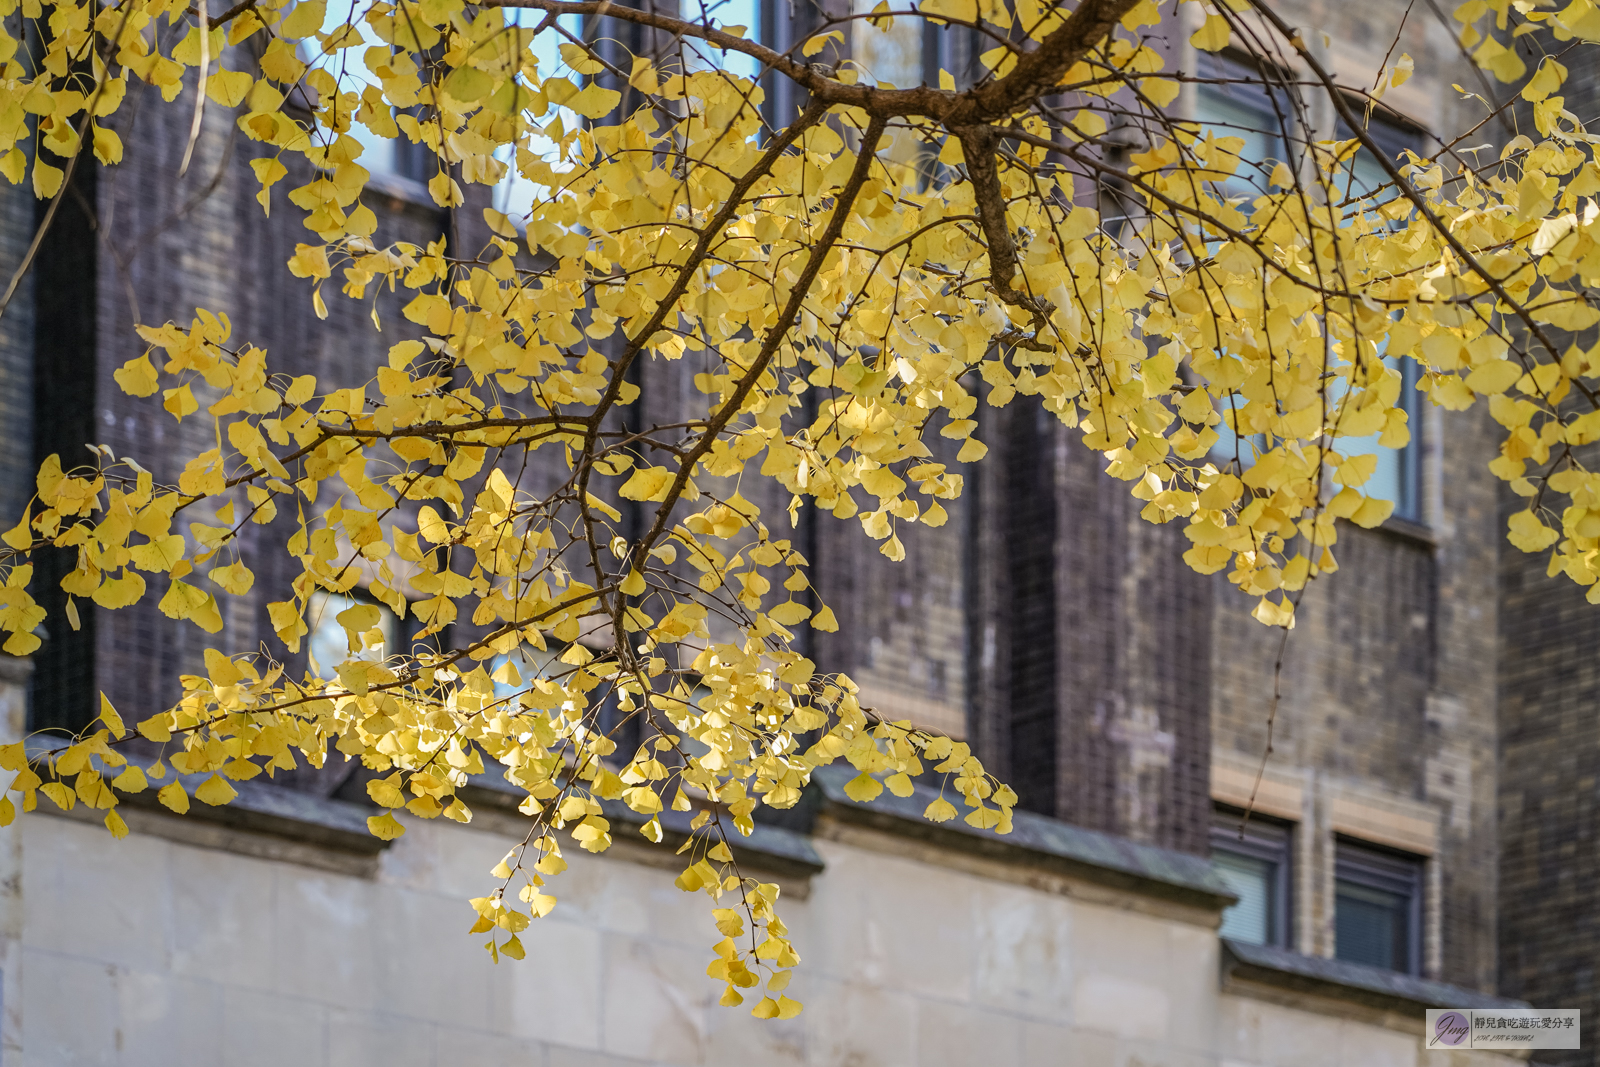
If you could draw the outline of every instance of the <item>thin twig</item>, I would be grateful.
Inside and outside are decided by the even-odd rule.
[[[51,202],[21,262],[12,276],[0,301],[0,318],[2,318],[26,274],[29,270],[64,198],[71,184],[79,159],[83,153],[84,137],[89,131],[99,99],[110,78],[108,73],[97,86],[85,109],[84,117],[77,130],[78,149],[68,161],[61,184]],[[129,8],[125,4],[117,29],[110,39],[113,43],[119,39],[127,21]],[[35,168],[41,163],[36,154]]]
[[[207,73],[210,61],[209,42],[210,28],[205,0],[200,0],[197,6],[198,24],[200,39],[200,61],[196,103],[187,144],[178,174],[179,179],[185,176],[201,131],[207,95],[206,90]]]

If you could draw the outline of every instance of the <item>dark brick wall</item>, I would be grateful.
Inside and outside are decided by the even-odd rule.
[[[1600,657],[1600,609],[1585,602],[1584,591],[1562,576],[1546,577],[1547,553],[1527,555],[1505,543],[1500,552],[1501,609],[1500,740],[1500,979],[1502,991],[1540,1006],[1581,1008],[1585,1051],[1536,1053],[1538,1063],[1570,1065],[1594,1063],[1592,1050],[1600,1037],[1600,760]],[[1527,502],[1506,494],[1504,514],[1522,509]]]
[[[265,152],[235,129],[231,113],[210,108],[188,174],[177,178],[191,112],[181,99],[173,105],[133,100],[116,115],[127,156],[117,168],[81,167],[88,184],[84,200],[67,204],[39,265],[38,398],[41,454],[58,450],[67,464],[87,459],[82,441],[103,442],[149,467],[160,481],[175,481],[185,461],[214,444],[204,387],[195,389],[203,410],[179,423],[161,408],[160,398],[127,397],[112,381],[113,371],[145,349],[133,325],[173,320],[186,328],[199,305],[230,316],[234,343],[265,347],[271,371],[315,375],[325,390],[359,383],[370,377],[389,346],[418,329],[402,316],[400,298],[384,292],[356,302],[339,295],[340,276],[325,282],[329,321],[319,322],[312,311],[310,283],[292,277],[283,265],[299,242],[314,241],[285,196],[308,177],[293,172],[275,187],[271,219],[253,198],[258,187],[248,161]],[[112,613],[79,606],[86,625],[80,634],[62,636],[38,656],[33,714],[37,723],[70,724],[86,720],[101,689],[130,717],[144,717],[177,697],[179,673],[193,668],[207,645],[237,653],[266,644],[282,651],[266,619],[265,603],[288,597],[289,563],[280,550],[294,528],[294,500],[285,500],[275,523],[246,528],[238,549],[258,577],[247,597],[219,596],[226,626],[217,636],[164,618],[155,607],[166,581],[155,576],[147,602]],[[448,215],[369,192],[368,202],[380,216],[379,241],[402,239],[424,244],[446,230]],[[207,521],[206,514],[186,514],[183,521]],[[372,323],[374,306],[383,330]]]
[[[1182,564],[1183,531],[1144,523],[1126,484],[1103,474],[1101,458],[1033,401],[1019,398],[1003,409],[979,408],[980,435],[992,450],[973,477],[969,550],[969,654],[972,712],[971,733],[979,751],[1017,788],[1022,805],[1075,823],[1175,849],[1202,853],[1208,848],[1212,584]]]
[[[1572,1067],[1596,1063],[1594,1049],[1600,1041],[1600,814],[1600,608],[1585,602],[1584,591],[1563,576],[1547,577],[1548,553],[1525,554],[1501,539],[1498,544],[1501,604],[1499,698],[1500,719],[1499,816],[1500,821],[1499,974],[1502,991],[1542,1007],[1580,1008],[1583,1052],[1535,1052],[1534,1062]],[[1575,66],[1563,92],[1571,111],[1588,116],[1600,105],[1600,77],[1589,67]],[[1499,498],[1501,522],[1529,503],[1504,491]],[[1513,111],[1521,129],[1531,126],[1530,106],[1520,100]],[[1593,448],[1580,450],[1579,461],[1591,471],[1600,457]],[[1535,47],[1557,47],[1552,40]]]
[[[1058,801],[1063,819],[1149,843],[1199,853],[1208,852],[1212,583],[1187,567],[1180,557],[1187,544],[1180,525],[1155,526],[1138,517],[1143,504],[1130,496],[1129,485],[1103,473],[1103,458],[1082,446],[1076,430],[1056,430],[1056,477],[1060,545],[1057,558],[1058,654],[1061,709],[1058,738]]]
[[[34,279],[31,272],[23,278],[15,295],[0,317],[0,433],[4,433],[0,451],[0,522],[9,530],[34,492],[35,467],[30,444],[33,434]],[[0,183],[0,294],[21,264],[35,229],[35,203],[30,188]]]
[[[963,556],[970,501],[941,501],[949,516],[943,527],[898,523],[895,529],[905,548],[906,559],[896,564],[880,554],[883,543],[865,535],[857,518],[841,520],[826,512],[813,512],[807,538],[815,545],[816,579],[823,601],[834,610],[840,624],[837,634],[817,634],[816,651],[823,670],[844,672],[863,687],[863,700],[892,721],[905,718],[958,735],[966,733],[968,680],[966,601],[968,582]],[[964,473],[956,458],[959,444],[930,432],[924,436],[934,462],[944,463],[951,473]]]
[[[1426,525],[1366,531],[1341,522],[1335,553],[1341,568],[1308,587],[1287,643],[1269,769],[1299,774],[1320,805],[1333,790],[1346,788],[1399,798],[1432,812],[1439,829],[1438,976],[1485,991],[1494,988],[1497,837],[1494,814],[1496,771],[1496,557],[1495,482],[1485,466],[1495,453],[1495,427],[1481,411],[1452,414],[1428,411],[1417,421]],[[1262,627],[1247,615],[1253,603],[1218,577],[1212,720],[1217,748],[1254,764],[1265,754],[1273,675],[1282,632]],[[1329,901],[1306,901],[1310,950],[1333,951]],[[1312,849],[1312,883],[1331,877],[1318,850]]]
[[[908,560],[890,564],[856,523],[807,510],[796,529],[786,528],[783,493],[762,491],[761,505],[776,536],[792,536],[816,565],[816,583],[841,622],[839,634],[807,637],[823,671],[849,671],[881,712],[967,733],[1017,775],[1027,804],[1091,825],[1190,850],[1204,847],[1207,631],[1190,619],[1210,595],[1206,586],[1185,580],[1171,531],[1146,531],[1125,502],[1125,487],[1093,472],[1093,458],[1076,445],[1068,459],[1057,424],[1020,401],[981,434],[1009,462],[965,469],[976,497],[1001,509],[981,519],[968,501],[948,502],[945,527],[902,527]],[[191,113],[182,97],[171,107],[135,98],[115,117],[128,157],[115,169],[84,168],[82,205],[58,236],[39,277],[57,279],[43,302],[51,328],[40,335],[40,410],[50,417],[42,447],[77,460],[86,439],[139,458],[162,480],[175,480],[185,461],[214,443],[204,412],[177,424],[154,399],[127,398],[111,381],[113,371],[143,350],[134,323],[189,322],[197,305],[227,313],[235,341],[266,347],[273,370],[314,374],[329,388],[365,380],[388,345],[413,331],[387,293],[376,301],[382,332],[367,317],[372,304],[347,301],[328,283],[329,321],[319,324],[310,310],[310,286],[282,268],[297,242],[310,240],[285,195],[306,176],[293,174],[275,187],[273,218],[261,215],[249,161],[264,150],[235,130],[231,114],[210,108],[188,175],[177,177]],[[38,658],[35,724],[86,722],[102,689],[129,717],[143,717],[175,699],[179,674],[194,669],[207,645],[235,653],[278,644],[265,620],[265,601],[285,598],[292,570],[280,549],[294,527],[286,501],[277,523],[247,529],[238,546],[258,576],[250,596],[221,598],[226,627],[218,636],[163,618],[155,607],[165,579],[154,579],[149,603],[112,613],[81,605],[84,629],[59,636]],[[640,367],[644,398],[620,419],[647,422],[704,402],[687,388],[694,360]],[[381,219],[378,238],[424,242],[453,227],[447,216],[368,194]],[[929,435],[935,458],[956,469],[957,443]],[[1110,569],[1087,563],[1113,543],[1128,556]],[[476,223],[466,211],[454,224],[466,234]],[[993,471],[1001,482],[979,487],[980,471]],[[954,58],[964,42],[941,44]],[[1153,551],[1164,563],[1138,563]]]
[[[1434,671],[1435,562],[1433,549],[1425,542],[1341,524],[1336,547],[1340,572],[1312,582],[1301,601],[1296,626],[1284,647],[1283,692],[1273,736],[1275,753],[1286,761],[1342,775],[1420,788],[1425,750],[1424,703]],[[1254,602],[1218,580],[1222,635],[1217,732],[1241,751],[1259,756],[1266,743],[1266,720],[1272,696],[1272,669],[1283,631],[1264,627],[1247,617]]]

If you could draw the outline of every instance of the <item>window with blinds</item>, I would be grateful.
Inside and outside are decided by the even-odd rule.
[[[1240,900],[1225,912],[1219,932],[1221,936],[1256,944],[1272,944],[1274,930],[1272,900],[1272,889],[1276,873],[1276,865],[1266,860],[1219,850],[1214,857],[1214,867]]]
[[[1340,840],[1337,844],[1335,878],[1335,955],[1338,959],[1409,974],[1420,973],[1420,960],[1422,859],[1367,847]]]
[[[1219,810],[1214,818],[1211,843],[1213,868],[1239,899],[1224,912],[1219,936],[1249,943],[1280,946],[1288,944],[1289,918],[1290,826],[1253,816],[1246,821],[1241,811]]]

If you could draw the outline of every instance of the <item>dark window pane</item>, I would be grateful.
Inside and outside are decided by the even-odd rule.
[[[1336,890],[1336,955],[1338,959],[1399,971],[1409,970],[1406,956],[1408,899],[1399,895],[1340,880]]]
[[[1420,954],[1420,900],[1422,861],[1416,858],[1341,842],[1337,851],[1335,879],[1335,955],[1339,959],[1406,973],[1417,973]]]

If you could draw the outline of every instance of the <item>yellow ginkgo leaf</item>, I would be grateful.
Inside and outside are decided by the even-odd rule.
[[[1190,43],[1200,50],[1214,52],[1221,51],[1229,45],[1231,38],[1231,31],[1227,18],[1220,14],[1208,14],[1201,28],[1190,36]]]

